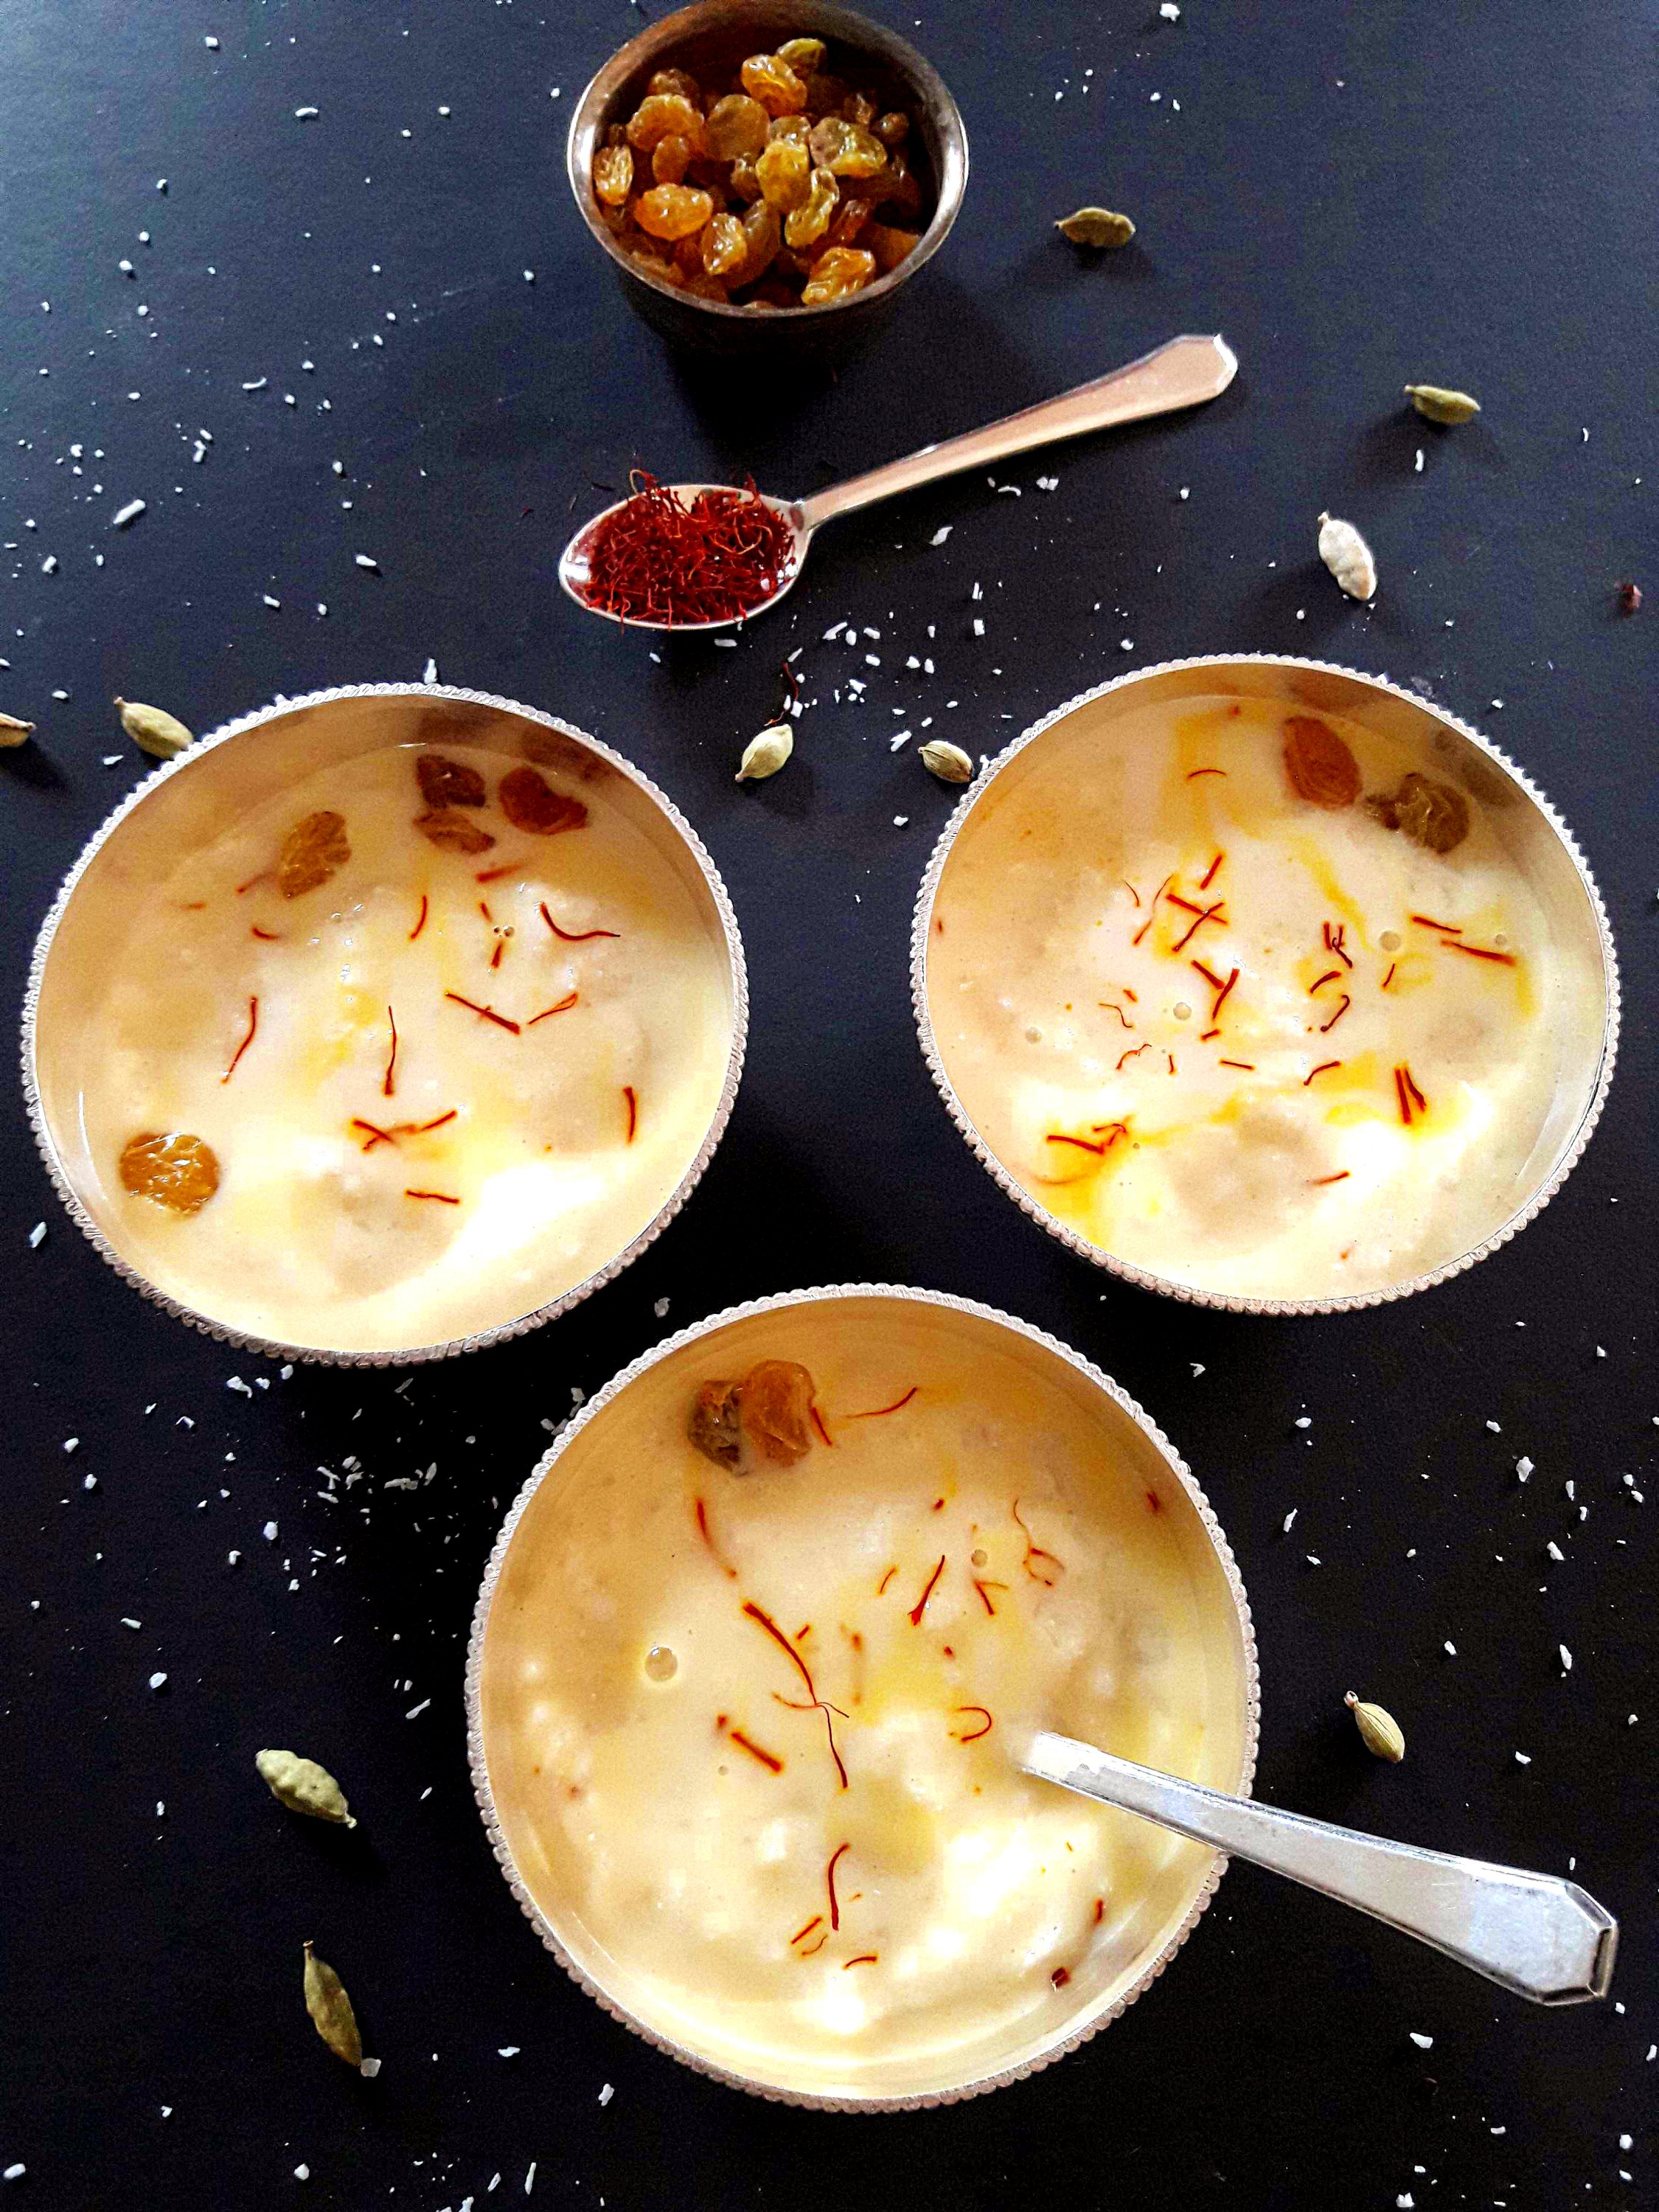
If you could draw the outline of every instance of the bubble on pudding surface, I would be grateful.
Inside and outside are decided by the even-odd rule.
[[[654,1644],[647,1652],[642,1663],[645,1674],[653,1682],[665,1683],[672,1680],[677,1674],[679,1663],[676,1654],[669,1646]]]
[[[1381,933],[1378,941],[1380,948],[1384,951],[1394,952],[1400,949],[1403,941],[1400,932],[1391,929],[1387,929]]]
[[[1176,1002],[1172,1009],[1175,1018],[1183,1022],[1190,1018],[1193,1012],[1192,1005],[1183,1000]]]
[[[981,1548],[975,1548],[970,1554],[970,1562],[976,1568],[982,1568],[988,1564],[988,1554]]]
[[[1024,1030],[1024,1036],[1026,1041],[1035,1044],[1042,1042],[1043,1032],[1040,1027],[1032,1024]]]

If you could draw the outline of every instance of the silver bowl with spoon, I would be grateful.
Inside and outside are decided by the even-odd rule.
[[[1618,1935],[1613,1919],[1573,1883],[1364,1835],[1249,1802],[1260,1711],[1255,1632],[1240,1574],[1212,1508],[1169,1440],[1120,1386],[1063,1343],[1004,1313],[949,1294],[865,1283],[796,1291],[717,1313],[642,1355],[599,1391],[562,1431],[512,1505],[488,1565],[475,1614],[465,1686],[474,1788],[497,1861],[546,1948],[605,2010],[669,2055],[738,2088],[821,2110],[897,2110],[953,2102],[1026,2077],[1115,2020],[1171,1965],[1234,1854],[1364,1911],[1534,2002],[1560,2006],[1606,1993]],[[715,1467],[689,1437],[687,1407],[759,1361],[808,1363],[823,1425],[797,1466]],[[810,1704],[778,1669],[767,1605],[793,1628]],[[1061,1654],[1057,1674],[1031,1673],[1036,1650]],[[847,1959],[817,1941],[826,1911]],[[1077,1796],[1119,1808],[1084,1820]],[[1031,1917],[1008,1917],[1022,1882]]]
[[[582,609],[635,627],[688,633],[730,629],[779,603],[798,580],[815,532],[825,522],[946,477],[992,465],[1037,447],[1195,405],[1220,396],[1237,375],[1237,358],[1220,335],[1186,336],[1173,340],[1109,374],[983,428],[930,447],[799,501],[761,495],[790,533],[793,542],[775,589],[740,615],[712,621],[654,620],[615,615],[593,602],[591,557],[599,532],[629,501],[617,501],[581,526],[562,555],[557,573],[562,587]],[[732,488],[683,483],[668,488],[687,504],[701,494]]]

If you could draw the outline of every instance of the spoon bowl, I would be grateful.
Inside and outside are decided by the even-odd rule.
[[[800,501],[758,495],[792,533],[793,552],[775,590],[739,615],[712,620],[656,619],[610,614],[586,595],[591,579],[591,555],[598,532],[628,501],[617,501],[580,527],[561,556],[557,574],[562,587],[583,610],[645,629],[711,632],[736,628],[776,605],[795,584],[817,530],[827,520],[962,471],[989,465],[1033,447],[1203,403],[1221,394],[1237,374],[1237,358],[1221,336],[1179,337],[1114,372],[979,429],[927,447]],[[734,489],[709,483],[680,483],[669,488],[687,502],[701,493]]]
[[[586,593],[591,580],[590,556],[598,534],[607,520],[629,504],[629,499],[620,500],[595,515],[576,532],[561,555],[557,577],[562,590],[585,611],[636,629],[689,634],[740,628],[748,618],[776,605],[793,587],[799,576],[814,531],[801,503],[763,494],[758,495],[790,532],[793,541],[791,555],[775,590],[743,616],[704,621],[654,619],[644,617],[616,615],[594,605]],[[712,483],[684,483],[662,487],[688,505],[702,493],[733,489]]]

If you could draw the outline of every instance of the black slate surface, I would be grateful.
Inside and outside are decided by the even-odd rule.
[[[1158,2209],[1653,2202],[1655,1596],[1653,687],[1659,631],[1651,359],[1656,130],[1651,9],[1502,0],[1479,9],[1186,0],[1174,24],[1139,0],[1002,8],[867,6],[923,45],[962,102],[975,166],[960,226],[878,348],[832,380],[691,379],[630,316],[571,209],[560,165],[572,100],[643,13],[617,0],[149,6],[18,0],[0,13],[5,167],[0,707],[41,724],[33,747],[2,757],[6,990],[18,1001],[34,930],[78,847],[143,768],[105,703],[118,690],[210,726],[283,690],[441,672],[555,710],[629,751],[686,807],[732,884],[750,958],[756,1016],[738,1111],[706,1184],[645,1261],[563,1322],[500,1352],[399,1377],[303,1370],[247,1399],[225,1385],[270,1370],[185,1332],[118,1284],[61,1214],[14,1100],[2,1126],[8,1382],[0,1635],[1,2160],[21,2205],[482,2206],[521,2197],[572,2206],[987,2206],[1042,2199]],[[542,1954],[486,1851],[463,1758],[461,1653],[477,1575],[503,1507],[570,1402],[672,1328],[746,1295],[855,1277],[919,1282],[1006,1305],[1103,1362],[1171,1431],[1219,1510],[1254,1599],[1264,1672],[1261,1794],[1316,1814],[1577,1875],[1624,1917],[1616,2003],[1540,2014],[1356,1917],[1238,1868],[1178,1962],[1120,2025],[1035,2081],[954,2111],[860,2121],[774,2108],[695,2078],[607,2021]],[[1607,1118],[1565,1191],[1514,1245],[1432,1296],[1357,1316],[1269,1325],[1159,1302],[1073,1261],[1006,1203],[946,1123],[913,1040],[904,963],[910,901],[948,796],[884,738],[925,714],[977,753],[1076,690],[1141,662],[1213,649],[1301,650],[1412,681],[1493,733],[1560,804],[1607,890],[1632,1009]],[[794,599],[735,650],[648,654],[562,602],[551,574],[568,526],[637,463],[803,490],[1081,380],[1181,330],[1222,329],[1241,354],[1237,384],[1203,415],[1103,439],[946,487],[836,526]],[[311,1935],[348,1979],[384,2073],[359,2083],[324,2051],[299,2008],[299,1943]],[[270,1741],[325,1758],[365,1815],[355,1837],[286,1820],[251,1772]],[[787,775],[755,792],[730,779],[797,643],[812,707]],[[1367,529],[1384,580],[1374,612],[1346,603],[1314,562],[1313,517],[1329,505]],[[1136,246],[1090,268],[1048,226],[1085,198],[1133,211]],[[1366,1759],[1339,1704],[1350,1685],[1390,1705],[1412,1742],[1398,1771]],[[1402,382],[1468,385],[1486,411],[1449,437],[1401,411]],[[817,641],[844,617],[883,632],[861,706],[829,703],[857,656]],[[367,1474],[346,1509],[319,1504],[313,1468],[355,1453]],[[1613,587],[1646,580],[1649,609],[1619,620]],[[905,672],[933,624],[936,681]]]

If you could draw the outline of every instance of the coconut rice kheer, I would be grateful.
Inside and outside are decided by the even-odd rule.
[[[557,759],[547,767],[479,749],[387,745],[324,766],[184,851],[165,878],[139,887],[79,1048],[79,1117],[98,1186],[88,1200],[122,1251],[162,1291],[220,1322],[285,1343],[371,1352],[460,1338],[536,1310],[606,1266],[647,1225],[688,1170],[718,1109],[733,1030],[727,953],[719,926],[617,803],[614,772],[578,746],[549,739]]]
[[[1559,996],[1572,985],[1533,888],[1497,833],[1487,803],[1416,749],[1337,716],[1221,696],[1141,704],[1104,726],[1085,715],[1047,732],[990,783],[963,825],[942,872],[927,944],[928,1006],[943,1068],[981,1139],[1020,1188],[1088,1244],[1163,1279],[1220,1294],[1316,1299],[1382,1291],[1455,1260],[1501,1225],[1520,1200],[1558,1085]]]
[[[816,2094],[927,2093],[1009,2063],[1123,1986],[1192,1907],[1211,1856],[1158,1829],[1021,1775],[1011,1755],[1022,1724],[1054,1726],[1154,1765],[1232,1789],[1245,1756],[1237,1628],[1220,1566],[1192,1501],[1161,1455],[1093,1382],[1001,1326],[902,1300],[848,1296],[763,1315],[681,1347],[635,1378],[558,1457],[513,1533],[489,1607],[480,1663],[483,1745],[495,1811],[528,1891],[580,1970],[657,2033],[744,2076]]]

